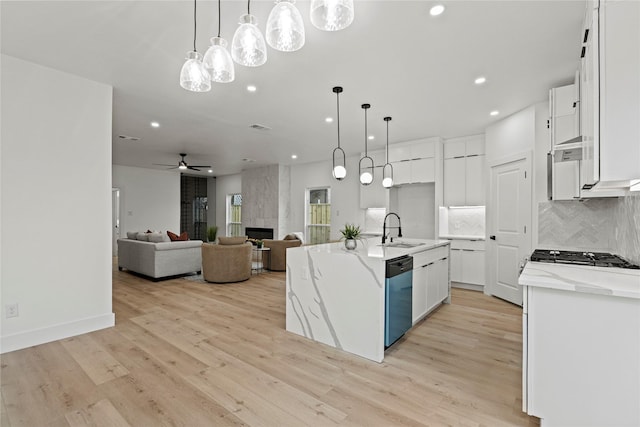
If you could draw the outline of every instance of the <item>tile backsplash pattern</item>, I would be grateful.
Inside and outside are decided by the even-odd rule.
[[[439,207],[440,217],[440,228],[439,232],[441,236],[485,236],[485,212],[486,210],[484,206],[479,206],[475,207],[465,207],[453,208]]]
[[[365,212],[365,226],[363,231],[368,232],[375,232],[382,233],[383,229],[383,224],[386,213],[386,208],[368,208]]]
[[[620,255],[637,264],[640,264],[640,194],[633,195],[620,199],[615,208],[613,216],[615,233],[616,251]]]
[[[558,201],[542,202],[538,204],[539,220],[539,231],[538,240],[540,248],[547,248],[571,250],[586,250],[612,252],[620,255],[635,263],[640,263],[640,195],[633,195],[621,198],[590,199],[583,201]]]

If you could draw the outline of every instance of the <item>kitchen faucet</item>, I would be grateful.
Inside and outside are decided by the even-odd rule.
[[[398,220],[398,227],[388,227],[391,228],[396,228],[398,229],[398,233],[397,237],[402,237],[401,225],[401,221],[399,215],[393,212],[391,212],[387,214],[386,215],[383,222],[383,227],[382,244],[385,244],[386,240],[386,230],[387,228],[386,223],[387,217],[391,216],[389,215],[395,215]],[[391,240],[392,242],[392,237]]]

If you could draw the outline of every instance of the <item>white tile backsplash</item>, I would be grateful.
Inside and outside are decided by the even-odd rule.
[[[383,229],[383,224],[386,213],[386,208],[369,208],[365,210],[365,225],[363,231],[368,232],[378,233],[382,233]]]
[[[453,208],[439,207],[439,232],[440,236],[470,236],[485,237],[485,214],[486,210],[484,206],[474,206],[472,207],[457,207]]]

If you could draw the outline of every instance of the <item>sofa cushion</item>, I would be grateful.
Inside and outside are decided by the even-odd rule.
[[[137,236],[138,232],[136,231],[128,231],[127,234],[127,238],[130,239],[137,240]]]
[[[148,234],[144,232],[138,232],[137,235],[137,240],[144,241],[149,241],[148,238]]]
[[[235,245],[242,244],[247,240],[247,236],[240,236],[230,237],[220,236],[218,239],[218,243],[221,245]]]
[[[289,234],[285,236],[283,240],[296,240],[298,239],[296,235],[294,234]]]

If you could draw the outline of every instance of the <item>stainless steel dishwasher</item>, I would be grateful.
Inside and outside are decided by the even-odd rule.
[[[412,325],[412,279],[413,259],[410,255],[397,258],[386,261],[385,298],[385,348],[390,346],[402,336]]]

